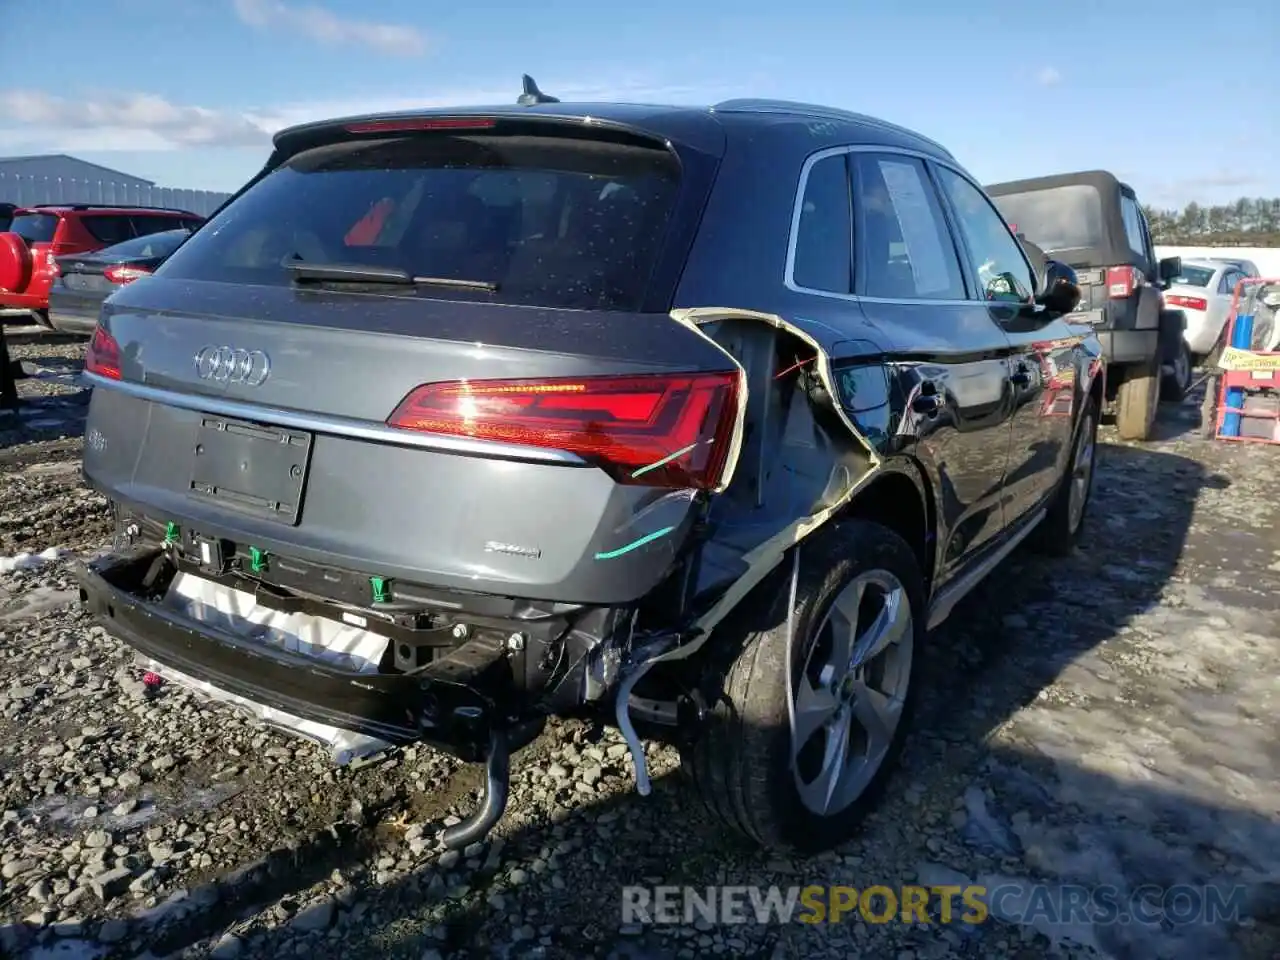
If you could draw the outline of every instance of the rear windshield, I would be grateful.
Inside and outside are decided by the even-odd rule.
[[[58,216],[49,214],[20,214],[15,216],[9,227],[9,231],[20,234],[29,244],[36,243],[49,243],[53,241],[58,222]]]
[[[1213,268],[1184,265],[1179,276],[1172,281],[1178,285],[1204,287],[1208,286],[1213,277],[1218,271]]]
[[[1101,197],[1096,188],[1081,183],[1047,189],[992,197],[998,209],[1014,229],[1048,253],[1066,249],[1106,246]]]
[[[159,232],[127,240],[101,250],[95,255],[104,258],[133,259],[141,259],[153,257],[166,257],[173,253],[190,234],[188,229],[180,229]]]
[[[417,289],[420,296],[580,309],[638,310],[661,247],[679,186],[677,159],[666,150],[595,140],[548,136],[436,135],[346,142],[309,150],[267,176],[226,207],[164,264],[159,276],[263,285],[290,285],[286,260],[401,268],[416,276],[496,283],[495,292],[425,284]],[[399,293],[399,287],[382,287],[377,292]]]

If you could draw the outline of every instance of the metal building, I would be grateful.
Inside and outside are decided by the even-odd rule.
[[[0,201],[24,205],[62,203],[117,204],[184,208],[200,215],[208,215],[228,197],[227,193],[199,190],[160,187],[148,180],[64,154],[0,157]]]

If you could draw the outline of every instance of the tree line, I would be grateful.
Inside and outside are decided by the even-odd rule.
[[[1148,206],[1144,208],[1155,243],[1165,245],[1202,245],[1280,247],[1280,198],[1251,198],[1243,197],[1231,204],[1205,206],[1192,202],[1180,210],[1161,210]]]

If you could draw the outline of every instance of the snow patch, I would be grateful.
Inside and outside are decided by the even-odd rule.
[[[58,547],[50,547],[38,553],[23,552],[11,557],[0,557],[0,573],[7,573],[22,570],[35,569],[45,564],[62,558],[69,555],[71,551]]]

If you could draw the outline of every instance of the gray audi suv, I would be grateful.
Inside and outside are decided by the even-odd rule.
[[[640,792],[650,789],[642,736],[678,742],[692,781],[724,822],[763,846],[813,852],[841,841],[875,799],[907,734],[927,633],[1024,538],[1061,553],[1079,539],[1089,495],[1104,367],[1094,334],[1065,320],[1080,296],[1070,269],[1024,249],[973,177],[939,143],[882,120],[814,105],[741,99],[706,108],[562,103],[537,93],[505,107],[429,110],[310,123],[278,133],[267,165],[145,281],[123,287],[104,303],[85,373],[93,387],[82,469],[117,509],[113,549],[80,569],[82,599],[148,668],[330,744],[342,757],[423,740],[487,770],[481,807],[443,835],[451,847],[482,837],[504,812],[510,759],[552,715],[604,715],[628,738]]]

